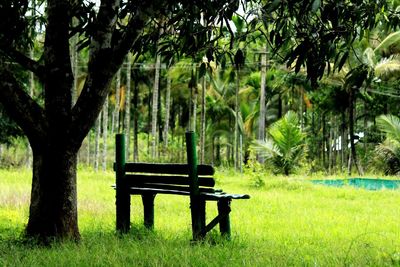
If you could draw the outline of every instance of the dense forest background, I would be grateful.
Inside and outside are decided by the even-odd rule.
[[[398,136],[389,134],[400,129],[399,116],[400,35],[395,20],[398,16],[395,0],[391,5],[393,13],[383,11],[378,15],[390,17],[390,23],[376,19],[371,29],[356,28],[358,34],[349,50],[344,50],[348,45],[345,40],[329,49],[335,49],[336,57],[328,64],[320,77],[310,77],[301,50],[311,49],[312,44],[293,39],[285,39],[286,44],[276,49],[276,45],[284,36],[277,31],[276,23],[283,23],[282,27],[290,31],[290,24],[275,19],[274,24],[257,12],[238,12],[229,23],[222,27],[210,28],[206,34],[218,36],[218,46],[213,45],[203,51],[180,57],[166,48],[172,38],[180,38],[178,33],[163,34],[167,29],[160,27],[159,40],[144,47],[142,53],[129,53],[111,84],[112,89],[94,126],[84,141],[79,153],[79,166],[93,168],[97,171],[112,169],[114,134],[124,132],[129,136],[127,153],[130,160],[152,162],[185,162],[184,133],[188,130],[196,131],[199,138],[199,158],[202,163],[210,163],[216,166],[233,167],[240,172],[245,168],[265,168],[274,173],[313,172],[337,173],[344,172],[380,172],[395,174],[400,170],[400,149]],[[33,161],[27,139],[22,135],[22,131],[11,121],[0,105],[0,167],[29,167]],[[80,94],[87,75],[89,49],[83,45],[84,37],[77,35],[71,39],[71,61],[74,77],[73,102]],[[43,88],[34,75],[28,75],[17,68],[18,76],[33,99],[39,103],[43,102]],[[34,59],[39,60],[41,47],[44,41],[40,21],[36,21],[37,31],[34,41],[26,52]],[[33,19],[42,8],[38,7],[30,12]],[[297,47],[294,51],[292,43],[296,43]]]

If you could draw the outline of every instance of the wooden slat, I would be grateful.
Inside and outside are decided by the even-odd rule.
[[[129,174],[125,175],[127,183],[130,186],[137,186],[141,185],[145,183],[170,184],[173,185],[173,184],[178,185],[185,185],[189,186],[189,178],[184,176],[161,176],[153,175],[133,174]],[[204,186],[211,187],[215,186],[215,181],[213,178],[209,177],[199,177],[199,186]]]
[[[182,190],[178,188],[174,190],[175,189],[150,188],[152,187],[131,187],[129,190],[130,194],[135,195],[147,193],[160,194],[185,195],[189,197],[190,193],[189,191]],[[201,192],[205,189],[207,190],[207,188],[202,188],[200,190],[200,194],[209,194],[213,195],[214,194],[218,194],[217,190],[218,191],[220,191],[220,189],[214,190],[216,191],[215,193],[203,192]],[[211,199],[214,200],[216,199]]]
[[[150,188],[143,188],[133,187],[129,189],[130,194],[137,195],[145,193],[164,194],[180,195],[184,195],[188,196],[191,194],[187,191],[171,190],[160,189]]]
[[[126,163],[125,168],[125,172],[151,173],[160,174],[188,174],[188,164],[169,164],[155,163],[157,164],[149,163]],[[213,175],[215,171],[211,165],[198,165],[198,175]]]
[[[250,196],[246,194],[231,194],[223,193],[219,192],[211,193],[204,192],[204,193],[199,194],[207,200],[211,200],[230,199],[250,199]]]
[[[139,186],[133,186],[130,188],[148,188],[166,190],[170,190],[186,192],[190,192],[190,190],[188,186],[169,185],[161,184],[143,184]],[[218,189],[217,191],[211,188],[200,188],[200,192],[206,193],[210,193],[212,194],[218,192]]]

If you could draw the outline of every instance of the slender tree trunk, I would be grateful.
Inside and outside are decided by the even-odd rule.
[[[29,83],[30,81],[29,88],[29,94],[31,98],[34,98],[35,78],[35,76],[33,72],[30,72]],[[32,149],[29,142],[27,142],[27,159],[26,164],[28,168],[32,166],[32,157],[33,157],[32,153]],[[36,0],[32,0],[31,2],[32,8],[32,17],[35,17],[36,15]],[[34,45],[29,51],[29,55],[32,60],[35,60],[34,55]]]
[[[97,172],[99,168],[100,144],[101,123],[101,114],[100,114],[96,122],[95,127],[95,144],[94,163],[94,168],[95,172]]]
[[[331,117],[331,119],[329,132],[329,136],[327,141],[328,145],[328,166],[329,174],[332,174],[332,170],[333,166],[332,167],[333,157],[333,146],[334,142],[333,133],[333,121]]]
[[[206,87],[207,89],[206,82],[206,76],[203,76],[202,81],[202,87],[201,106],[201,113],[200,142],[200,163],[204,165],[205,155],[205,145],[206,125]]]
[[[346,122],[346,114],[345,110],[342,110],[341,113],[341,155],[341,171],[344,172],[345,170],[347,159],[346,161],[347,149],[347,145],[348,147],[347,141]]]
[[[129,158],[130,152],[130,120],[131,98],[131,63],[130,59],[129,54],[128,54],[126,62],[127,62],[126,84],[125,105],[124,127],[124,131],[127,137],[126,140],[126,158],[130,159]]]
[[[260,95],[260,110],[259,119],[258,136],[258,140],[260,141],[264,141],[265,139],[265,132],[266,110],[266,95],[265,97],[266,89],[266,76],[267,60],[267,56],[266,51],[261,53],[261,74]],[[260,163],[264,163],[264,159],[261,155],[257,155],[258,160]]]
[[[354,124],[355,123],[354,118],[354,105],[355,101],[354,90],[350,88],[349,101],[349,125],[350,139],[351,153],[351,157],[356,167],[359,174],[359,175],[363,175],[364,173],[362,168],[358,161],[355,144],[355,137],[354,133],[355,129]],[[351,174],[351,166],[348,170],[349,174]]]
[[[216,165],[219,166],[221,165],[221,150],[220,137],[221,136],[217,135],[216,140]]]
[[[326,141],[326,117],[324,113],[322,116],[322,132],[323,136],[322,145],[322,160],[324,169],[326,169],[327,165],[326,164],[326,152],[327,148]]]
[[[102,119],[103,125],[103,145],[102,164],[102,170],[105,171],[106,171],[107,165],[107,148],[108,130],[108,112],[109,102],[108,97],[107,97],[103,107],[103,116],[102,114],[103,121]]]
[[[111,129],[111,133],[113,134],[119,130],[119,119],[120,101],[120,97],[121,77],[121,69],[119,69],[116,76],[115,96],[115,104],[114,109],[112,115]]]
[[[138,109],[139,89],[138,85],[135,81],[134,93],[133,98],[133,144],[133,160],[134,162],[138,162],[139,158],[138,147],[138,120],[139,114]]]
[[[154,161],[156,157],[157,134],[157,126],[158,104],[159,87],[160,73],[161,61],[161,57],[158,53],[156,57],[155,69],[154,84],[153,88],[152,101],[152,110],[151,119],[152,117],[151,126],[151,156]]]
[[[194,102],[193,97],[195,93],[194,94],[195,87],[197,83],[195,81],[195,68],[194,64],[192,64],[191,75],[191,81],[189,85],[189,103],[188,107],[189,111],[188,130],[191,131],[195,131],[195,120],[192,118],[195,117],[194,106],[195,105]]]
[[[86,165],[89,166],[90,166],[90,161],[91,151],[90,147],[91,143],[90,139],[91,141],[90,131],[88,135],[86,138],[87,147],[86,156]]]
[[[237,76],[236,78],[235,99],[235,120],[234,141],[234,156],[235,154],[234,163],[235,169],[238,170],[241,168],[241,164],[239,161],[239,134],[240,136],[239,127],[239,97],[240,77],[240,67],[237,67],[236,72]]]
[[[170,112],[171,112],[170,109],[172,103],[171,96],[171,78],[169,77],[167,77],[167,84],[165,102],[165,122],[163,134],[164,136],[164,146],[166,150],[168,147],[168,136],[169,130]]]

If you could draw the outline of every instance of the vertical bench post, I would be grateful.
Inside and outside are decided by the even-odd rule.
[[[126,161],[125,156],[125,134],[116,134],[116,153],[115,157],[116,187],[116,230],[122,233],[127,233],[130,228],[130,196],[128,188],[126,185],[125,176],[125,165]]]
[[[151,230],[154,229],[154,200],[156,195],[154,194],[148,193],[141,195],[142,199],[144,215],[144,225],[146,228]]]
[[[230,215],[229,215],[231,210],[230,206],[231,202],[231,199],[220,199],[217,204],[218,208],[218,212],[221,217],[219,224],[220,228],[220,232],[222,236],[229,240],[230,240],[231,234]]]
[[[186,132],[186,141],[187,155],[188,167],[190,191],[190,203],[192,223],[192,232],[194,241],[200,240],[204,237],[205,225],[205,212],[205,204],[201,203],[200,195],[199,190],[197,170],[197,164],[196,141],[196,137],[194,132]]]

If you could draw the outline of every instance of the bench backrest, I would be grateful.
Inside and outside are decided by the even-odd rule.
[[[169,190],[176,190],[184,192],[189,192],[191,182],[188,176],[189,175],[188,164],[177,164],[131,163],[125,163],[125,185],[129,187],[154,188]],[[214,173],[214,168],[210,165],[198,165],[197,172],[198,177],[197,184],[201,192],[214,192],[212,188],[215,184],[215,180],[211,177]]]
[[[211,177],[214,173],[214,168],[210,165],[197,165],[197,160],[195,150],[195,137],[194,133],[187,133],[188,164],[174,164],[152,163],[137,163],[125,162],[125,136],[121,134],[116,135],[116,157],[115,170],[117,174],[117,187],[132,188],[145,188],[163,190],[169,190],[179,194],[189,195],[197,195],[201,192],[208,193],[214,193],[215,180]]]

